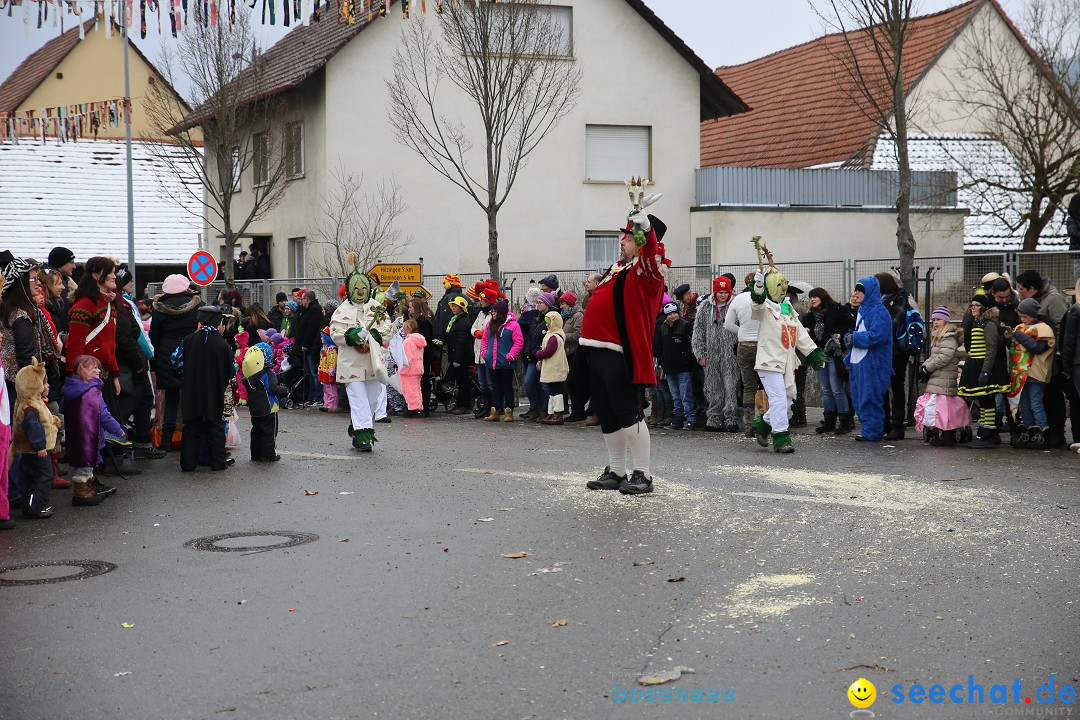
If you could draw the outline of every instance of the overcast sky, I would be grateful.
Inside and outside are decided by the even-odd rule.
[[[739,64],[812,39],[823,32],[822,22],[813,11],[809,0],[669,0],[646,0],[647,4],[711,66]],[[28,54],[59,34],[59,28],[35,28],[37,2],[23,0],[35,10],[35,22],[24,24],[22,8],[14,8],[14,17],[0,16],[0,77],[6,78]],[[152,59],[156,61],[161,43],[172,41],[168,35],[159,38],[156,33],[156,21],[148,20],[149,32],[146,40],[133,40]],[[959,0],[915,0],[921,14],[934,12],[959,4]],[[264,49],[284,35],[285,28],[266,26],[260,29]],[[1014,20],[1019,20],[1028,0],[1001,0],[1002,5]],[[166,13],[162,19],[167,34],[168,21]],[[588,38],[578,37],[577,42],[588,42]]]

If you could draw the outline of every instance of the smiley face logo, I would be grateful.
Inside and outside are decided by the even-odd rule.
[[[864,709],[870,707],[876,699],[876,689],[874,685],[864,678],[860,678],[851,685],[848,689],[848,694],[849,700],[853,706],[860,709]]]

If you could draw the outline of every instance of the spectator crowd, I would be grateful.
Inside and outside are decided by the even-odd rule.
[[[328,327],[340,300],[298,286],[265,309],[231,289],[207,305],[183,275],[170,275],[156,297],[137,300],[131,270],[108,257],[90,257],[77,271],[75,254],[58,246],[42,261],[0,253],[3,287],[0,324],[0,529],[13,527],[12,508],[28,519],[49,518],[57,493],[70,490],[72,506],[94,507],[118,492],[104,477],[127,479],[144,471],[135,460],[160,460],[179,449],[182,470],[223,470],[234,462],[228,450],[240,447],[236,406],[247,406],[252,423],[251,459],[260,463],[280,460],[275,447],[279,409],[306,407],[342,413],[348,400],[337,384],[338,349]],[[815,371],[800,351],[790,415],[791,427],[806,426],[807,369],[814,373],[824,412],[816,434],[854,435],[859,442],[904,440],[910,426],[930,445],[990,450],[1007,440],[1016,449],[1049,449],[1067,446],[1066,423],[1071,419],[1071,440],[1080,439],[1080,280],[1069,297],[1032,269],[1013,279],[993,272],[982,279],[961,318],[938,306],[925,321],[909,293],[890,272],[861,279],[844,303],[827,289],[792,281],[785,302],[827,361]],[[378,295],[393,328],[385,352],[388,378],[373,419],[388,424],[394,415],[421,419],[440,409],[486,422],[595,425],[588,382],[577,372],[583,316],[603,275],[593,274],[572,291],[548,274],[513,305],[496,279],[464,287],[458,275],[448,274],[434,311],[424,295]],[[728,272],[697,289],[686,284],[665,291],[652,338],[656,387],[643,389],[640,408],[652,427],[755,436],[754,419],[766,411],[767,397],[760,384],[759,321],[762,303],[754,298],[755,273],[738,278]],[[237,263],[238,277],[270,277],[267,257],[256,246]]]

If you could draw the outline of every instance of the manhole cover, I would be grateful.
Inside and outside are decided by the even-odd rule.
[[[0,567],[0,587],[8,587],[28,585],[49,584],[84,579],[104,574],[115,570],[117,566],[108,562],[81,560],[59,560],[43,562],[29,562]],[[55,575],[51,572],[41,570],[53,567],[78,569],[72,574]],[[12,574],[16,577],[6,577]]]
[[[191,549],[216,552],[255,552],[282,549],[312,542],[319,539],[317,534],[289,531],[252,531],[221,534],[188,541],[184,546]],[[238,546],[231,545],[225,546],[218,544],[238,538],[284,538],[283,542],[276,543]]]

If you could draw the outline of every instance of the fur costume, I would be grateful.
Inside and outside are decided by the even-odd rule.
[[[33,358],[31,364],[19,370],[15,377],[16,400],[12,425],[13,437],[13,451],[22,454],[36,453],[38,451],[32,448],[23,427],[23,421],[28,409],[34,410],[45,432],[46,450],[53,451],[56,447],[57,434],[61,423],[59,418],[52,415],[42,397],[46,378],[45,366]]]
[[[707,416],[707,426],[720,429],[726,425],[737,425],[740,419],[740,373],[735,350],[739,337],[725,328],[726,314],[732,298],[720,305],[714,294],[705,297],[698,308],[693,327],[692,349],[697,359],[707,358],[705,369],[705,394],[708,405]]]
[[[349,259],[354,268],[346,280],[346,296],[333,315],[329,327],[331,337],[339,349],[337,363],[337,382],[345,385],[349,397],[352,420],[350,428],[354,447],[366,452],[371,450],[375,440],[374,421],[382,391],[381,387],[388,379],[382,357],[382,348],[387,346],[390,338],[391,324],[381,295],[377,295],[374,281],[360,269],[356,253],[350,253]]]
[[[768,398],[769,406],[767,413],[759,414],[753,423],[759,444],[767,445],[767,436],[771,433],[774,452],[793,452],[788,428],[788,413],[792,402],[796,397],[795,369],[800,365],[796,351],[805,356],[807,363],[816,369],[824,366],[828,358],[812,339],[787,298],[788,280],[774,267],[762,277],[759,272],[751,289],[752,317],[758,321],[758,340],[755,367]]]
[[[879,441],[884,433],[884,414],[883,399],[889,388],[893,370],[892,356],[893,328],[892,317],[882,302],[879,281],[871,275],[858,281],[864,290],[864,299],[858,310],[855,329],[850,336],[849,351],[845,359],[849,371],[851,394],[854,408],[861,424],[861,435],[869,441]]]

